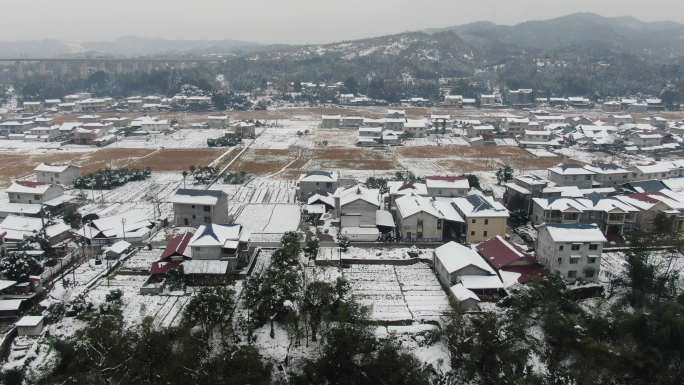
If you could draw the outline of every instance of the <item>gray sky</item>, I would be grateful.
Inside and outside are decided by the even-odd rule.
[[[482,20],[511,24],[528,20],[550,18],[576,12],[593,12],[606,16],[633,16],[646,21],[665,20],[684,21],[684,4],[683,0],[456,0],[0,0],[1,40],[28,40],[48,38],[75,41],[110,40],[125,35],[179,39],[232,39],[268,43],[316,43],[359,38],[433,27],[441,27]]]

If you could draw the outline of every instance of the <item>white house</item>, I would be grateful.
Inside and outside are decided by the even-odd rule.
[[[229,223],[230,219],[228,212],[228,199],[227,195],[224,191],[216,190],[184,189],[179,189],[169,201],[173,203],[174,215],[174,221],[176,226],[190,226],[195,227],[204,224],[218,223],[223,224]]]
[[[9,197],[10,203],[41,204],[63,195],[64,189],[59,185],[40,182],[26,181],[15,181],[6,191]]]
[[[425,176],[425,182],[428,195],[434,197],[454,197],[463,196],[467,194],[470,188],[468,179],[464,176]]]
[[[560,186],[575,186],[586,189],[592,187],[593,181],[593,177],[595,173],[579,165],[573,165],[562,164],[548,169],[548,179]]]
[[[326,196],[335,192],[339,186],[338,182],[339,176],[337,172],[333,171],[310,171],[300,177],[298,183],[298,187],[300,200],[304,201],[316,194]]]
[[[244,250],[248,244],[250,235],[248,231],[238,224],[232,225],[225,225],[209,224],[200,226],[188,243],[189,253],[189,257],[196,261],[201,260],[226,261],[228,262],[229,271],[233,271],[237,268],[240,251]]]
[[[451,288],[456,285],[460,284],[465,288],[479,295],[489,295],[496,294],[499,290],[504,288],[504,284],[500,276],[497,272],[482,256],[472,249],[455,242],[449,242],[439,247],[434,250],[433,263],[434,269],[438,279],[444,288]]]
[[[340,226],[343,234],[352,239],[361,240],[376,240],[379,235],[379,231],[376,226],[377,216],[376,212],[381,208],[380,193],[378,189],[369,189],[361,185],[358,185],[347,188],[339,187],[334,195],[335,203],[335,215],[340,221]]]
[[[549,271],[558,274],[567,280],[572,281],[580,279],[588,281],[596,281],[599,275],[602,249],[606,239],[600,228],[594,224],[585,225],[579,224],[548,224],[540,227],[536,247],[537,255],[539,262],[546,266]]]
[[[81,175],[80,167],[72,164],[54,164],[42,163],[34,169],[38,182],[52,184],[60,184],[64,186],[69,186],[73,184],[75,179],[79,178]]]

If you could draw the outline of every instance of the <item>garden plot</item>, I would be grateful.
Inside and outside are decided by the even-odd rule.
[[[380,321],[405,321],[438,320],[443,313],[449,309],[448,299],[428,265],[422,262],[407,266],[373,265],[353,265],[349,268],[342,271],[351,284],[353,297],[363,305],[371,307],[371,318]]]
[[[182,129],[175,132],[167,134],[153,134],[145,136],[136,136],[122,137],[117,141],[107,146],[107,148],[172,148],[207,148],[207,139],[214,139],[223,136],[227,131],[223,129]]]
[[[429,136],[427,137],[410,139],[404,142],[404,146],[429,146],[452,145],[458,145],[467,146],[471,145],[462,137],[440,136]]]
[[[113,290],[121,290],[123,294],[122,300],[123,306],[122,311],[125,322],[130,325],[138,325],[145,317],[152,317],[154,327],[163,327],[176,326],[180,323],[182,316],[182,310],[190,300],[191,296],[182,294],[176,295],[140,295],[139,290],[148,277],[144,275],[126,275],[118,274],[106,279],[101,279],[95,287],[89,292],[88,299],[96,305],[106,302],[106,296]]]
[[[319,249],[319,252],[316,258],[317,261],[337,261],[341,258],[347,263],[354,263],[354,261],[364,262],[375,261],[385,261],[390,264],[393,261],[401,261],[400,264],[413,258],[407,254],[411,251],[418,253],[418,258],[423,258],[432,259],[432,249],[393,248],[371,248],[349,247],[346,252],[340,252],[338,247],[324,247]]]
[[[72,194],[82,192],[86,198],[93,201],[79,209],[82,214],[89,213],[96,213],[101,217],[114,215],[136,210],[142,210],[149,214],[149,218],[159,218],[160,213],[157,209],[155,201],[159,203],[158,207],[161,212],[161,217],[172,217],[172,204],[167,201],[182,183],[182,176],[176,173],[153,173],[148,180],[131,182],[111,190],[72,190]]]
[[[228,194],[230,204],[243,203],[296,203],[296,181],[292,180],[284,180],[265,178],[258,178],[242,185],[215,184],[211,189],[222,190]]]
[[[150,250],[143,248],[136,252],[125,261],[121,265],[118,269],[119,274],[125,272],[135,274],[148,273],[153,262],[155,262],[159,260],[164,250],[160,248],[154,248]]]

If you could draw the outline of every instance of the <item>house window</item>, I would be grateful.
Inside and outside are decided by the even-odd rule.
[[[591,264],[595,264],[597,261],[597,257],[588,257],[587,260],[588,263]]]
[[[326,187],[331,188],[332,187],[332,183],[328,182],[327,184],[326,182]]]
[[[559,251],[563,251],[564,249],[564,245],[560,245],[559,247]]]
[[[558,257],[557,261],[559,265],[563,263],[563,261],[562,257]]]
[[[488,233],[488,231],[484,231],[483,234],[484,237],[487,237]]]
[[[205,212],[210,212],[210,206],[203,206],[204,213]]]
[[[196,219],[196,215],[193,214],[192,217],[193,220]]]
[[[576,251],[580,250],[580,245],[579,244],[575,244],[571,245],[571,251]]]
[[[589,246],[589,250],[594,251],[598,250],[598,244],[590,244]]]
[[[211,223],[211,218],[209,216],[205,216],[204,218],[204,222],[208,224],[209,223]]]
[[[437,221],[437,229],[442,229],[442,222],[439,218]]]
[[[475,224],[476,223],[476,219],[472,219],[471,222],[471,223]]]
[[[184,218],[184,224],[185,226],[189,226],[189,222],[188,218]]]
[[[38,195],[34,195],[34,200],[40,200],[40,196]]]
[[[470,235],[473,236],[475,235],[475,231],[471,231]]]
[[[577,276],[577,271],[573,270],[569,270],[571,271],[568,271],[567,276],[569,278],[576,278]]]
[[[585,272],[585,277],[588,278],[593,278],[594,276],[594,270],[590,269],[587,269]]]
[[[572,264],[578,264],[580,260],[580,257],[570,257],[569,263]]]
[[[484,222],[485,225],[488,225],[489,222],[488,219],[485,219]]]
[[[195,209],[195,205],[191,205],[191,208],[194,209]]]

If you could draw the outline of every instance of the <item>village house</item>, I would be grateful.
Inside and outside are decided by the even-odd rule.
[[[514,136],[522,135],[530,126],[530,122],[529,118],[524,118],[508,117],[503,119],[503,128],[509,135]]]
[[[381,209],[380,193],[378,189],[369,189],[361,185],[357,185],[346,188],[341,186],[334,192],[335,206],[335,217],[340,219],[341,233],[353,240],[376,240],[379,235],[379,231],[377,228],[377,211]]]
[[[228,262],[228,272],[236,271],[240,258],[240,253],[247,251],[249,243],[250,233],[239,224],[229,225],[207,224],[199,227],[190,240],[188,244],[188,257],[193,261],[224,261]],[[186,270],[189,260],[183,263]]]
[[[228,127],[229,125],[229,117],[226,115],[211,115],[207,117],[207,125],[209,128],[218,129],[224,129]]]
[[[22,103],[22,107],[24,111],[24,112],[31,113],[36,113],[41,111],[43,107],[43,106],[42,102],[38,101],[26,101]]]
[[[624,203],[639,209],[640,211],[636,213],[635,226],[641,231],[645,233],[650,233],[654,231],[656,223],[655,218],[660,214],[665,214],[672,222],[672,232],[682,233],[684,230],[684,198],[677,193],[666,190],[661,190],[661,192],[653,193],[637,193],[625,195],[619,195],[614,197]]]
[[[478,244],[476,248],[477,252],[497,270],[520,274],[518,278],[518,283],[525,283],[539,279],[544,275],[544,267],[538,263],[536,259],[517,245],[500,236],[497,236],[489,240]]]
[[[560,164],[560,165],[550,168],[548,168],[548,179],[559,186],[576,186],[579,188],[591,188],[593,184],[593,180],[594,172],[590,171],[579,165]]]
[[[535,100],[534,93],[532,89],[520,89],[516,90],[509,90],[507,95],[508,97],[508,103],[514,108],[524,108],[533,106],[535,104]]]
[[[56,164],[40,163],[34,170],[38,182],[52,184],[60,184],[64,186],[69,186],[73,185],[74,181],[81,176],[81,171],[79,166],[68,164]]]
[[[465,222],[465,238],[466,243],[478,243],[492,238],[498,235],[505,235],[506,231],[509,214],[508,210],[500,203],[489,197],[484,196],[481,192],[473,192],[466,196],[453,199],[453,204],[456,209]]]
[[[425,176],[425,183],[427,190],[427,194],[432,197],[457,197],[466,195],[470,189],[470,185],[467,177],[463,176]]]
[[[186,226],[195,227],[212,223],[226,224],[230,222],[230,218],[228,212],[228,195],[222,190],[178,189],[170,201],[173,205],[174,213],[174,222],[176,226]]]
[[[595,163],[591,165],[584,166],[585,169],[593,173],[592,180],[593,178],[593,184],[606,187],[613,187],[621,185],[629,181],[630,171],[614,164],[604,163]]]
[[[495,269],[480,255],[472,249],[452,241],[439,247],[434,250],[433,259],[433,267],[438,279],[443,287],[448,290],[454,286],[460,284],[467,289],[474,293],[479,297],[496,297],[500,290],[504,289],[504,284],[501,278]]]
[[[595,282],[599,278],[601,255],[606,238],[597,225],[573,224],[548,224],[540,227],[536,246],[537,256],[539,260],[550,272],[558,274],[566,280],[573,282],[579,279]]]
[[[342,119],[341,115],[323,115],[321,118],[321,128],[338,128],[340,127],[341,119]]]
[[[298,184],[298,194],[301,201],[305,201],[310,197],[316,194],[326,196],[335,192],[339,188],[338,179],[339,177],[337,172],[331,171],[310,171],[300,177]]]
[[[463,106],[463,96],[461,95],[450,95],[450,94],[444,96],[444,100],[442,104],[445,106],[449,107],[453,107],[460,108]]]
[[[404,124],[403,131],[413,136],[418,138],[426,136],[428,131],[428,123],[424,120],[409,120]]]
[[[63,195],[64,189],[59,185],[40,182],[26,181],[16,181],[5,191],[8,195],[10,203],[37,204],[42,204]]]
[[[0,222],[0,234],[4,233],[4,243],[8,248],[12,248],[9,245],[18,243],[43,231],[50,244],[54,245],[62,241],[71,237],[71,228],[60,220],[53,223],[41,218],[9,215]]]
[[[406,241],[431,242],[439,242],[445,239],[456,239],[462,231],[464,221],[447,199],[439,200],[418,195],[411,194],[402,196],[395,200],[396,209],[395,214],[398,233],[401,239]]]
[[[642,133],[638,132],[632,134],[628,136],[628,139],[633,145],[641,147],[647,147],[658,146],[662,144],[663,136],[657,133]]]
[[[124,240],[134,245],[139,245],[147,241],[159,224],[158,221],[149,218],[148,213],[138,210],[133,210],[110,216],[100,217],[96,214],[87,214],[83,217],[92,219],[74,234],[88,241],[92,245],[100,247],[103,246],[111,245],[120,240]]]

